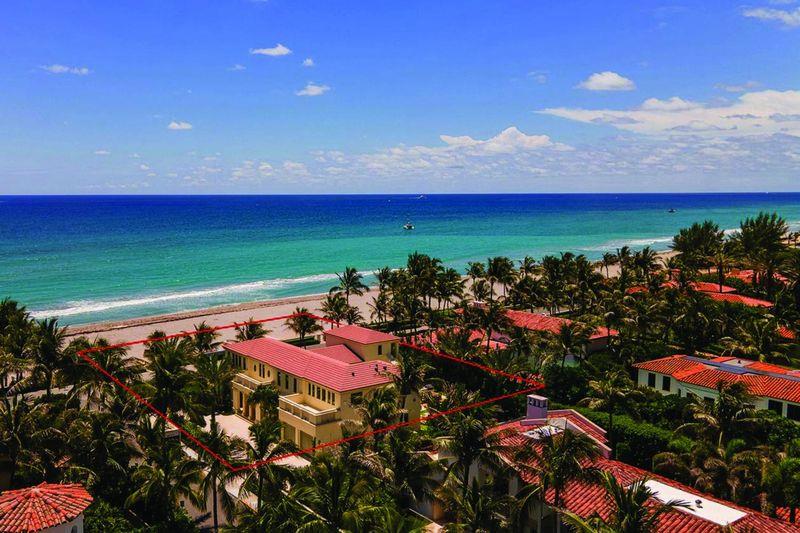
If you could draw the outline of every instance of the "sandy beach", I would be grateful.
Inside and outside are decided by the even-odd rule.
[[[144,339],[154,331],[159,330],[169,334],[173,334],[193,330],[195,325],[204,322],[209,326],[216,327],[245,322],[251,319],[257,320],[292,314],[297,306],[307,308],[309,312],[321,314],[320,306],[325,294],[310,295],[235,304],[168,314],[139,317],[121,321],[102,322],[71,327],[67,330],[71,337],[84,336],[89,338],[102,337],[114,344]],[[370,318],[371,310],[368,304],[377,293],[377,288],[372,288],[360,296],[352,295],[350,299],[351,304],[358,306],[366,320]],[[289,338],[295,335],[285,327],[283,321],[279,320],[264,325],[271,330],[270,335],[279,338]],[[221,341],[235,340],[236,332],[234,328],[219,330]],[[129,346],[129,355],[137,357],[142,356],[143,345]],[[608,271],[611,277],[618,275],[618,265],[614,265]],[[671,252],[662,252],[658,255],[663,259],[674,254]]]

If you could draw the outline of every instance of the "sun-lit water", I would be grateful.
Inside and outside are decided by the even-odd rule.
[[[429,253],[462,270],[468,261],[504,254],[516,259],[570,250],[594,258],[621,246],[667,248],[674,233],[682,226],[710,217],[724,228],[735,228],[740,220],[761,210],[776,211],[797,227],[800,223],[800,194],[638,194],[634,195],[434,195],[422,197],[407,195],[336,196],[0,197],[0,297],[9,296],[24,303],[37,317],[58,315],[64,323],[83,323],[327,291],[335,280],[334,272],[353,265],[366,273],[383,266],[397,267],[414,251]],[[415,231],[403,231],[405,221],[414,222]]]

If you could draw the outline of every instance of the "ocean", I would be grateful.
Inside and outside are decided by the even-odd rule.
[[[210,306],[325,292],[336,282],[335,273],[350,265],[367,274],[383,266],[399,267],[414,250],[439,257],[448,265],[462,270],[468,262],[502,254],[516,259],[570,251],[595,259],[620,247],[667,249],[677,229],[710,218],[726,229],[734,229],[744,217],[763,211],[776,211],[800,230],[800,193],[774,194],[720,194],[432,195],[274,196],[0,196],[0,297],[10,297],[26,305],[35,317],[58,316],[63,324],[81,324],[202,308]],[[416,226],[412,232],[402,228],[408,220]]]

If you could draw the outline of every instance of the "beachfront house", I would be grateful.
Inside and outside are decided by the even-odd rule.
[[[562,327],[562,326],[571,324],[573,320],[555,316],[518,310],[507,310],[506,316],[513,327],[525,329],[530,331],[553,335],[557,335]],[[591,353],[602,349],[608,346],[612,337],[616,337],[619,333],[615,330],[602,326],[592,329],[589,333],[589,342],[587,346],[587,351]],[[509,338],[497,333],[496,338],[502,342],[510,342]]]
[[[392,358],[398,353],[399,337],[354,325],[331,329],[324,332],[324,345],[316,348],[303,349],[273,338],[268,337],[223,345],[239,370],[232,383],[233,405],[237,414],[251,421],[259,421],[263,415],[261,406],[249,400],[249,396],[258,386],[273,383],[279,388],[278,416],[283,428],[283,438],[297,444],[302,450],[342,438],[340,423],[345,420],[359,420],[358,415],[352,404],[360,398],[368,398],[375,390],[393,384],[393,375],[399,371]],[[417,394],[411,394],[406,400],[407,418],[419,418],[420,404]]]
[[[711,400],[717,399],[717,384],[722,381],[726,383],[739,382],[746,384],[749,392],[754,398],[755,409],[769,409],[784,417],[800,422],[800,370],[793,369],[773,364],[734,357],[717,357],[709,359],[684,355],[672,356],[634,364],[638,372],[638,384],[658,391],[665,395],[674,394],[684,397],[692,395]]]

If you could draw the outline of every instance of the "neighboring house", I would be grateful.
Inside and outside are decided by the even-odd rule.
[[[771,308],[775,305],[771,302],[738,294],[726,293],[704,293],[710,298],[718,302],[725,302],[742,305],[749,307]]]
[[[737,279],[746,283],[755,284],[757,277],[757,273],[751,269],[744,269],[740,270],[733,270],[726,274],[726,277]],[[781,284],[787,284],[789,280],[787,277],[780,273],[776,272],[773,275],[773,279]]]
[[[552,334],[558,334],[562,326],[571,324],[573,321],[568,319],[544,314],[517,310],[507,310],[506,315],[514,327],[525,329],[530,331],[541,332]],[[586,349],[590,352],[594,352],[608,346],[611,337],[615,337],[619,335],[619,331],[600,326],[594,329],[589,336],[589,344]],[[496,339],[502,342],[504,339],[508,343],[508,337],[497,336]]]
[[[731,531],[736,532],[767,532],[779,533],[800,532],[800,526],[769,517],[753,510],[709,496],[683,484],[609,458],[605,431],[573,410],[548,410],[547,398],[530,394],[528,398],[528,409],[525,418],[496,426],[489,431],[500,435],[501,443],[512,450],[524,447],[540,447],[542,438],[565,431],[584,433],[596,441],[601,454],[599,458],[585,465],[610,473],[624,486],[629,486],[636,481],[647,478],[646,485],[655,493],[652,500],[663,502],[674,499],[685,501],[690,506],[665,513],[660,517],[657,531],[666,533]],[[563,508],[584,518],[596,515],[607,519],[614,510],[601,485],[587,481],[573,481],[568,483],[561,495]],[[549,490],[545,496],[546,505],[540,507],[535,504],[524,519],[524,531],[553,532],[553,491]],[[523,485],[538,483],[534,462],[523,469],[511,450],[504,458],[514,472],[509,481],[509,495],[514,496]],[[568,531],[566,526],[560,530]]]
[[[715,301],[732,303],[752,307],[757,307],[768,308],[773,307],[774,304],[768,301],[741,295],[736,293],[736,289],[732,287],[716,283],[697,281],[689,282],[688,286],[693,290],[701,293]],[[628,288],[626,292],[632,294],[649,291],[647,287],[642,285],[639,285]],[[662,284],[662,288],[678,288],[680,285],[675,280],[669,280]]]
[[[716,386],[721,381],[727,383],[741,382],[746,385],[750,394],[755,396],[755,409],[769,409],[789,419],[800,421],[800,370],[762,362],[733,357],[717,357],[710,359],[684,355],[674,355],[669,357],[633,364],[638,370],[638,384],[657,390],[663,394],[676,394],[683,397],[692,395],[712,400],[717,397]]]
[[[0,493],[0,533],[32,533],[36,532],[55,533],[84,533],[84,512],[94,499],[81,484],[53,484],[44,482],[36,486]]]
[[[270,337],[223,345],[240,371],[232,382],[233,405],[236,412],[251,421],[259,421],[262,416],[260,405],[249,401],[250,394],[260,385],[274,383],[280,392],[278,415],[283,427],[283,438],[293,442],[303,449],[340,439],[342,435],[340,424],[343,420],[360,419],[352,404],[355,399],[367,397],[375,390],[391,384],[398,367],[389,359],[398,351],[399,338],[358,326],[345,326],[324,332],[325,346],[306,350]],[[411,394],[406,402],[409,419],[419,418],[420,404],[417,394]]]

